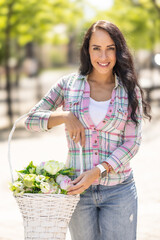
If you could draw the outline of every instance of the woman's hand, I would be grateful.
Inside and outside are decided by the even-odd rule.
[[[82,124],[73,113],[69,111],[65,111],[65,125],[67,129],[72,140],[76,143],[80,142],[83,147],[85,146],[85,130]]]
[[[95,167],[96,168],[94,168],[83,173],[73,181],[71,183],[75,184],[75,185],[69,188],[67,194],[69,195],[80,194],[90,187],[90,186],[95,180],[99,178],[100,174],[100,170],[99,169]]]

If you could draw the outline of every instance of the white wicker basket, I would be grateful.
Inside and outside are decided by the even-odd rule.
[[[74,195],[52,194],[24,194],[21,196],[15,196],[15,198],[19,207],[23,217],[24,229],[24,234],[25,240],[65,240],[68,226],[70,220],[76,206],[80,198],[80,195]],[[13,172],[10,153],[10,146],[11,140],[17,124],[21,119],[29,115],[30,114],[26,114],[17,119],[10,133],[8,141],[8,157],[10,169],[11,174],[12,182],[14,182]],[[79,143],[80,151],[80,157],[81,173],[83,172],[82,151],[80,144]]]
[[[79,200],[79,196],[68,196],[60,194],[25,194],[22,196],[15,197],[23,217],[25,240],[41,240],[39,239],[47,240],[63,240],[66,238],[66,234],[69,222],[73,212]]]

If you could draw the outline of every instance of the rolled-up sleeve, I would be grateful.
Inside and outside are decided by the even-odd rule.
[[[64,80],[62,77],[57,83],[53,85],[53,86],[45,96],[32,108],[29,115],[25,121],[25,126],[28,131],[38,131],[36,132],[48,131],[47,124],[48,126],[48,120],[52,112],[53,111],[54,111],[63,104],[64,98],[63,88],[64,86]]]
[[[136,112],[136,118],[138,122],[138,124],[136,125],[131,118],[129,112],[128,116],[123,133],[123,144],[115,150],[113,152],[107,159],[106,161],[111,165],[115,172],[121,171],[122,170],[124,165],[125,165],[134,157],[138,150],[141,142],[141,138],[142,118],[142,113],[143,115],[142,108],[142,100],[140,90],[137,86],[136,91],[136,93],[138,101],[138,106]]]

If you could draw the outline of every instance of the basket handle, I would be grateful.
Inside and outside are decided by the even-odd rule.
[[[14,182],[13,171],[12,163],[11,158],[11,143],[12,137],[18,123],[24,118],[25,118],[30,115],[34,113],[40,112],[44,112],[46,110],[42,111],[30,112],[23,115],[16,120],[9,135],[8,140],[8,159],[10,171],[12,183]],[[80,150],[80,174],[84,173],[83,172],[83,161],[82,157],[83,159],[82,152],[82,147],[78,141],[78,145]]]

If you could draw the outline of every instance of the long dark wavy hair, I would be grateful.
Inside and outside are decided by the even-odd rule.
[[[142,97],[143,114],[146,119],[147,117],[150,121],[151,119],[150,110],[150,106],[144,99],[144,95],[143,91],[138,82],[134,67],[132,56],[127,46],[127,44],[125,40],[123,35],[117,26],[110,22],[103,20],[99,20],[90,27],[85,35],[83,43],[81,48],[80,55],[80,66],[79,70],[80,74],[85,75],[89,75],[92,71],[93,67],[90,60],[89,49],[89,44],[92,33],[95,32],[96,29],[100,29],[106,31],[110,36],[114,42],[116,47],[116,63],[113,69],[113,73],[115,73],[120,79],[124,87],[127,91],[128,95],[129,105],[131,108],[131,117],[133,121],[137,124],[138,124],[138,122],[136,118],[136,110],[138,106],[138,100],[136,96],[135,88],[137,85],[140,89]]]

